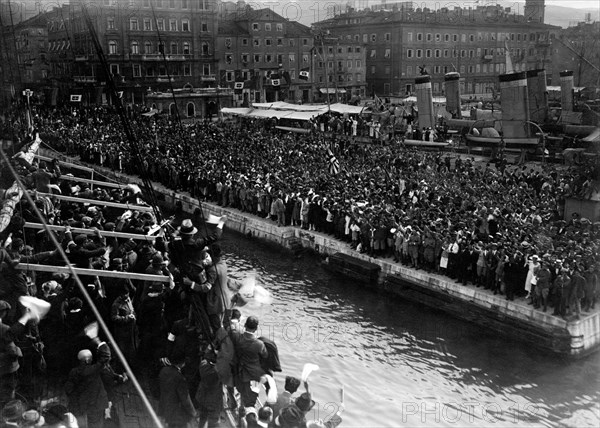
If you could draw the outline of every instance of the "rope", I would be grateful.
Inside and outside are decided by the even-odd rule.
[[[7,163],[10,172],[14,177],[16,182],[22,190],[24,195],[42,224],[45,230],[62,259],[64,261],[87,303],[88,303],[99,325],[109,341],[138,393],[143,403],[154,422],[156,427],[162,428],[163,426],[149,401],[140,384],[106,324],[93,301],[70,262],[64,250],[58,241],[55,235],[50,229],[44,217],[35,205],[34,201],[6,156],[4,150],[0,149],[0,154]]]

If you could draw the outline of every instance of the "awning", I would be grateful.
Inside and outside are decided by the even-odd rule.
[[[323,112],[323,111],[318,110],[320,111],[309,111],[295,112],[291,112],[286,116],[285,117],[286,119],[299,120],[307,121],[324,113]]]
[[[222,114],[242,115],[246,115],[253,109],[247,108],[228,108],[226,107],[221,109]]]
[[[158,110],[156,109],[151,109],[150,111],[142,114],[142,116],[149,117],[151,117],[158,113]]]
[[[363,107],[359,106],[355,106],[346,104],[339,103],[335,103],[330,106],[330,110],[337,113],[344,114],[346,113],[351,114],[359,114],[363,112]]]
[[[338,93],[342,94],[346,93],[346,90],[344,89],[337,89],[337,90],[334,88],[320,88],[320,92],[324,94],[334,94]]]

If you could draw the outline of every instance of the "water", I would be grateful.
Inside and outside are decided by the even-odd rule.
[[[283,371],[275,376],[281,388],[286,375],[300,376],[304,364],[310,362],[321,367],[309,377],[311,391],[317,404],[309,416],[325,419],[337,410],[343,394],[345,408],[342,427],[463,426],[600,426],[599,353],[579,361],[565,361],[472,324],[461,321],[426,307],[364,289],[357,283],[336,277],[319,266],[319,259],[310,257],[299,259],[267,244],[238,235],[226,234],[223,243],[230,276],[240,279],[254,269],[274,297],[270,306],[243,306],[242,316],[257,315],[261,323],[261,334],[274,339],[279,347]]]

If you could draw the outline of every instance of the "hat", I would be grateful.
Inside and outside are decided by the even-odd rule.
[[[77,359],[80,361],[85,361],[91,359],[92,359],[92,355],[91,351],[87,349],[82,349],[84,350],[79,351],[77,355]]]
[[[11,422],[16,422],[20,420],[22,416],[25,409],[23,404],[21,400],[12,400],[7,403],[1,411],[2,421]]]
[[[7,302],[3,300],[0,300],[0,311],[10,311],[11,307],[11,305]]]
[[[294,404],[292,404],[285,407],[280,411],[279,415],[276,419],[276,424],[280,426],[285,425],[293,425],[301,423],[304,418],[302,411]]]
[[[197,233],[198,229],[193,225],[191,220],[189,219],[184,219],[179,229],[180,233],[180,234],[189,235],[193,235]]]
[[[79,235],[74,238],[74,243],[78,246],[82,246],[87,240],[87,236],[85,235]]]
[[[540,259],[538,255],[534,255],[530,258],[532,258],[532,260],[538,260]]]
[[[27,411],[22,414],[23,426],[26,427],[40,427],[45,425],[45,421],[44,417],[40,415],[40,413],[36,410],[32,409]]]
[[[311,394],[307,392],[306,392],[302,394],[295,400],[295,405],[305,413],[309,411],[314,407],[315,403],[315,401],[311,399]]]
[[[64,406],[59,404],[55,404],[47,408],[43,411],[44,417],[46,421],[49,425],[57,424],[64,421],[69,410]]]
[[[155,266],[160,266],[166,264],[162,256],[158,251],[152,258],[152,265]]]
[[[221,221],[221,217],[216,216],[211,214],[210,213],[207,219],[206,218],[206,223],[209,224],[217,225]]]

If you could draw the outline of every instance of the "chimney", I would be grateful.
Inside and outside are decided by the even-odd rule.
[[[433,108],[432,93],[432,87],[431,78],[429,75],[417,76],[415,82],[415,89],[417,100],[419,128],[428,127],[435,127],[435,120]]]
[[[518,138],[529,137],[525,133],[525,129],[522,122],[530,120],[529,111],[527,80],[527,76],[525,72],[519,72],[517,73],[503,74],[499,76],[502,110],[502,129],[506,138]]]
[[[561,97],[561,101],[562,111],[573,111],[573,101],[574,75],[574,71],[564,71],[559,73],[560,77]]]
[[[546,119],[548,111],[548,97],[546,85],[546,72],[543,68],[536,70],[531,70],[527,71],[527,85],[529,104],[529,115],[531,120],[542,124]]]
[[[445,86],[446,104],[446,108],[447,112],[451,113],[453,118],[461,118],[460,88],[460,74],[456,72],[450,72],[445,75]]]

